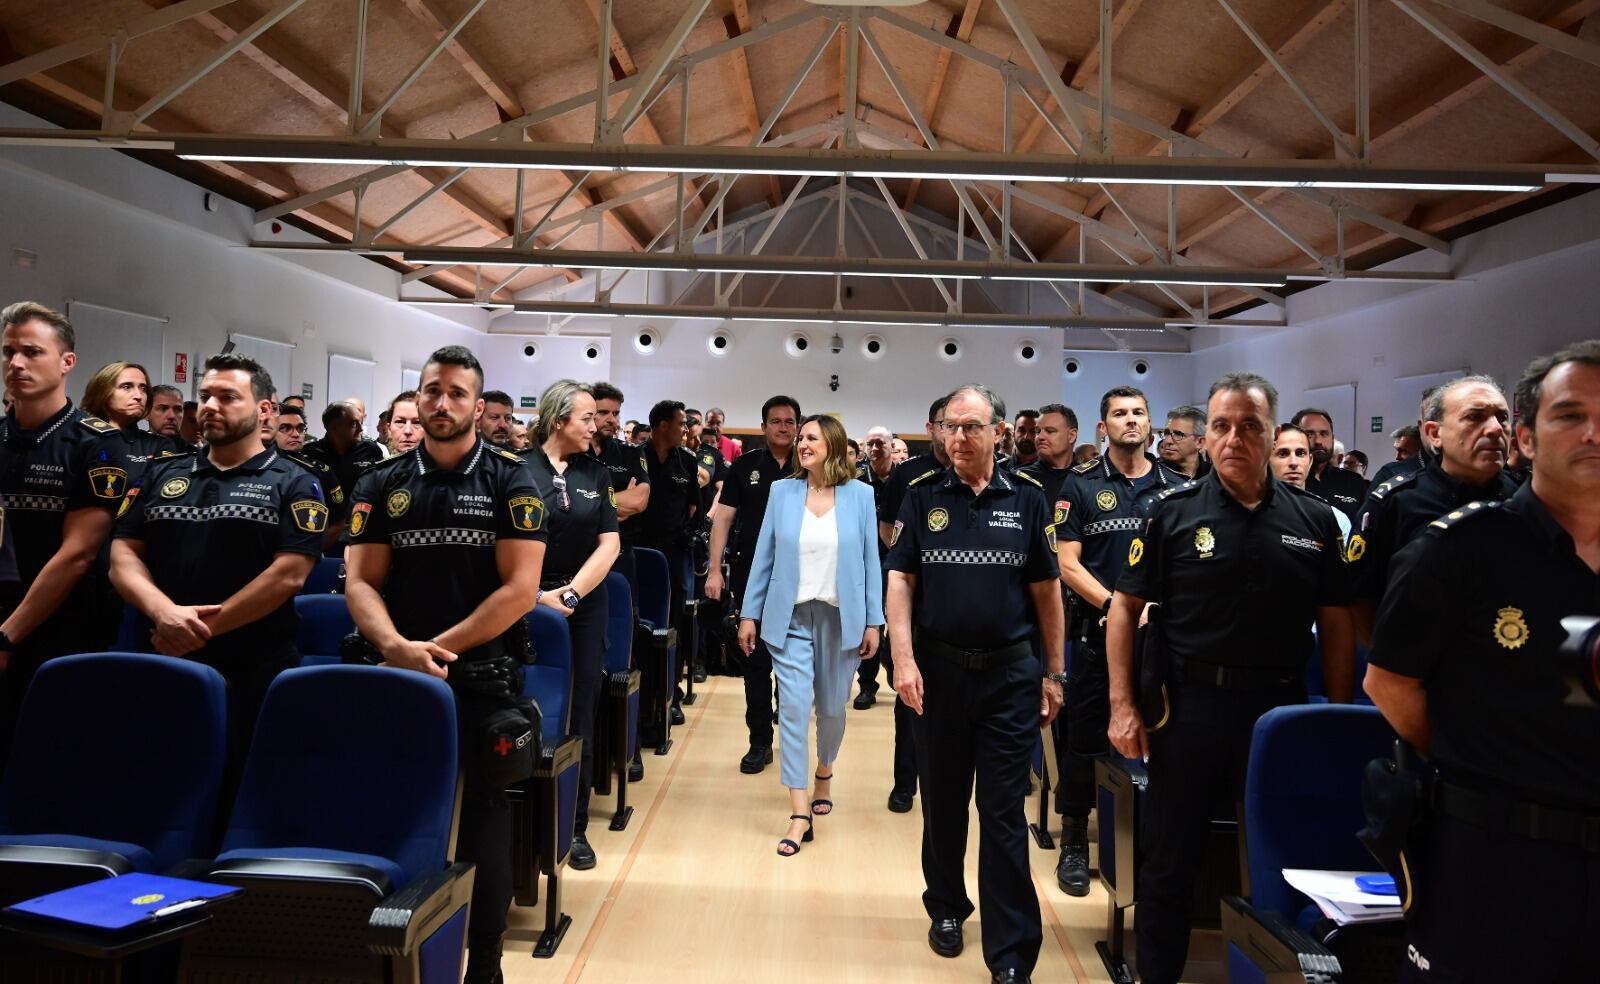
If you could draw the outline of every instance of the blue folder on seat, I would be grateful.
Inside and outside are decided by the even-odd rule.
[[[123,876],[99,880],[35,898],[8,907],[5,912],[45,918],[105,931],[117,931],[200,908],[209,903],[242,891],[237,887],[131,872]]]

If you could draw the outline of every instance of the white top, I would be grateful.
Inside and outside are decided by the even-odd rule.
[[[819,517],[804,509],[798,541],[799,572],[796,605],[816,600],[838,607],[838,533],[833,507]]]

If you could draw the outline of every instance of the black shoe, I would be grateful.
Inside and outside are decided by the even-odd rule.
[[[928,935],[929,947],[938,955],[953,958],[959,956],[964,950],[963,932],[961,922],[955,919],[942,919],[932,921]]]
[[[630,763],[627,772],[627,778],[630,783],[642,781],[644,777],[644,766],[641,757],[636,756],[634,760]]]
[[[588,870],[596,867],[597,859],[595,853],[583,833],[578,833],[574,837],[569,853],[568,862],[569,866],[577,870]]]
[[[770,764],[774,761],[773,751],[770,746],[762,746],[752,745],[740,762],[740,771],[745,774],[757,774],[763,771],[765,765]]]
[[[897,792],[891,792],[888,799],[888,809],[892,812],[904,814],[912,811],[914,798],[913,794]]]
[[[865,710],[871,708],[876,702],[876,694],[863,692],[854,699],[853,706],[855,710]]]
[[[675,705],[670,708],[669,717],[670,723],[674,726],[683,726],[686,722],[686,718],[681,708]]]
[[[695,683],[703,683],[707,681],[707,671],[704,665],[696,665],[693,670],[692,678]]]
[[[1089,855],[1087,836],[1087,820],[1068,818],[1064,822],[1061,853],[1056,870],[1058,885],[1065,894],[1074,897],[1086,897],[1090,892]]]
[[[991,979],[992,984],[1031,984],[1031,977],[1027,972],[1017,968],[1005,968],[993,971]]]

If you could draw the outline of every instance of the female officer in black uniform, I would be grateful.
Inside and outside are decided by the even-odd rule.
[[[535,444],[523,453],[546,502],[550,536],[538,604],[550,607],[568,618],[574,666],[571,727],[584,740],[570,865],[579,870],[594,868],[597,859],[586,838],[589,796],[592,784],[596,716],[602,678],[608,608],[604,580],[621,549],[616,508],[608,468],[588,454],[595,431],[595,401],[588,385],[562,379],[549,387],[541,397]]]

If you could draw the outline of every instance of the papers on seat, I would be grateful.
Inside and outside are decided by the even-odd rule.
[[[1351,871],[1329,871],[1305,869],[1283,869],[1283,877],[1290,886],[1309,896],[1327,918],[1342,926],[1357,923],[1395,921],[1402,919],[1401,900],[1397,896],[1372,894],[1359,889],[1356,884],[1356,878],[1373,872]]]

